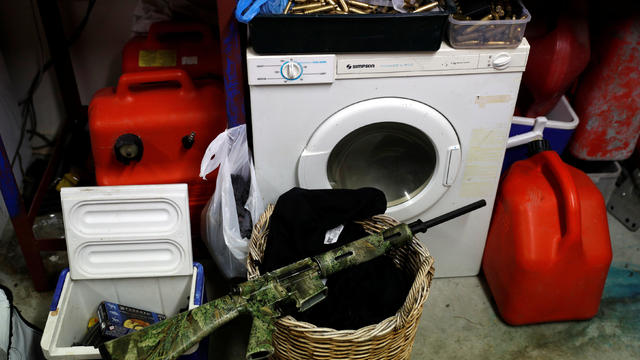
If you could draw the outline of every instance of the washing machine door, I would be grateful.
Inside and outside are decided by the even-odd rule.
[[[402,221],[418,216],[437,202],[455,181],[461,163],[461,149],[457,135],[451,123],[440,113],[428,105],[412,100],[400,98],[378,98],[357,103],[340,110],[322,123],[314,133],[300,157],[298,165],[298,181],[301,187],[313,189],[377,187],[385,193],[388,203],[387,214]]]

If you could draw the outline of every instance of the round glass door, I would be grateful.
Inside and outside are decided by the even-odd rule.
[[[419,129],[406,124],[394,122],[380,122],[361,127],[345,136],[331,151],[327,164],[327,175],[331,187],[353,189],[364,187],[376,187],[385,193],[388,203],[388,207],[396,206],[410,200],[420,193],[427,185],[433,176],[437,163],[437,154],[433,143],[429,137]]]
[[[440,112],[425,104],[409,99],[388,97],[371,99],[352,104],[336,112],[319,125],[300,154],[297,171],[298,186],[312,189],[377,187],[385,193],[388,203],[386,214],[403,222],[423,213],[437,202],[450,188],[460,167],[460,144],[453,126]]]

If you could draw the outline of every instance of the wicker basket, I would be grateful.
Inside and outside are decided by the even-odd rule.
[[[414,238],[410,244],[394,251],[390,254],[398,266],[416,277],[402,308],[395,315],[375,324],[356,330],[336,330],[328,328],[320,328],[308,323],[298,321],[290,316],[282,317],[276,324],[276,331],[274,335],[275,359],[305,360],[310,359],[362,359],[373,360],[382,359],[397,360],[410,358],[419,320],[423,310],[423,306],[428,296],[434,272],[433,259],[427,250]],[[258,263],[262,260],[266,244],[270,217],[274,207],[270,205],[254,227],[249,248],[249,253],[247,263],[249,280],[259,276]],[[388,216],[376,216],[371,219],[361,223],[368,232],[376,232],[399,223]]]

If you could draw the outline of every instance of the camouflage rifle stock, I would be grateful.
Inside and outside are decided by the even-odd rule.
[[[194,346],[218,328],[242,314],[251,314],[253,321],[246,356],[247,360],[265,359],[273,354],[272,336],[275,330],[275,320],[293,307],[299,311],[304,311],[323,300],[327,294],[327,288],[321,280],[327,276],[355,265],[363,263],[384,254],[393,248],[406,244],[416,233],[425,232],[429,228],[487,205],[484,199],[425,222],[418,220],[410,224],[400,224],[377,234],[370,235],[314,257],[304,259],[240,284],[229,295],[222,297],[126,336],[107,342],[100,347],[100,352],[104,359],[123,360],[145,359],[150,360],[173,360]]]

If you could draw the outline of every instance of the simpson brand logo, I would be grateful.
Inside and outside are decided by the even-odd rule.
[[[375,68],[375,64],[347,64],[346,66],[348,70],[354,69],[358,69],[367,68],[367,69],[371,68]]]

